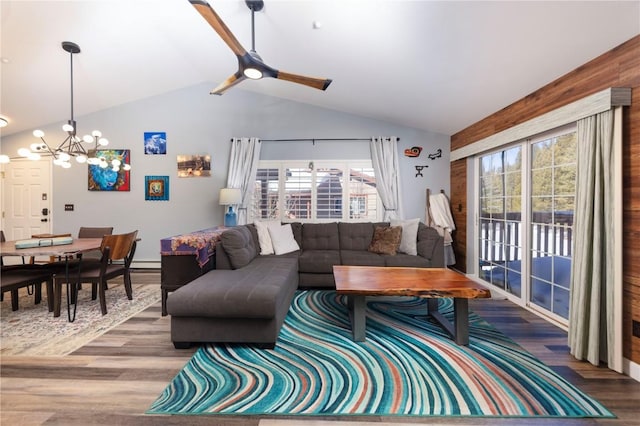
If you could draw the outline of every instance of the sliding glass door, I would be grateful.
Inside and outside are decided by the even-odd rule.
[[[565,128],[553,134],[525,141],[479,157],[478,162],[478,241],[478,276],[515,301],[540,311],[566,325],[568,314],[576,167],[576,134],[574,128]]]

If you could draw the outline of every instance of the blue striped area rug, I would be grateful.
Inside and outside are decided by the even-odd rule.
[[[321,415],[478,416],[615,417],[604,406],[569,383],[475,314],[470,314],[470,346],[457,346],[427,315],[426,300],[417,298],[369,298],[367,308],[367,341],[358,343],[352,341],[345,298],[332,291],[299,291],[295,297],[274,350],[257,349],[243,345],[205,345],[199,349],[148,410],[147,414]],[[452,319],[452,300],[441,298],[441,312]]]

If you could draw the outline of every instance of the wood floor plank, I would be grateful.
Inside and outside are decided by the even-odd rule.
[[[604,426],[640,426],[640,383],[626,376],[576,360],[568,353],[566,332],[506,300],[472,300],[470,308],[582,390],[598,400],[617,415],[616,419],[552,419],[456,418],[422,418],[363,416],[348,417],[334,416],[297,417],[287,416],[177,416],[143,414],[198,348],[175,350],[170,337],[170,316],[162,317],[160,303],[155,304],[69,355],[61,357],[35,357],[1,356],[0,361],[0,425],[133,425],[137,426],[162,425],[236,425],[257,426],[263,419],[262,426],[287,426],[291,425],[314,426],[361,426],[370,424],[399,426],[406,424],[516,426]],[[139,274],[134,272],[135,283],[157,283],[159,292],[159,272]]]

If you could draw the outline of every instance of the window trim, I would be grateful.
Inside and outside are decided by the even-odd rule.
[[[373,162],[369,159],[356,159],[350,160],[339,159],[335,160],[260,160],[258,163],[258,169],[267,169],[265,168],[277,169],[279,178],[277,208],[279,213],[279,217],[272,220],[279,220],[283,222],[301,222],[324,223],[340,221],[347,222],[377,222],[381,221],[383,209],[379,195],[376,192],[376,218],[350,219],[350,204],[342,202],[342,218],[323,218],[313,217],[308,219],[302,218],[290,219],[284,216],[284,201],[286,197],[286,191],[283,179],[286,175],[286,169],[297,168],[308,169],[312,169],[311,200],[311,210],[315,216],[318,213],[317,208],[317,188],[316,173],[317,169],[334,168],[342,169],[344,175],[349,175],[349,171],[353,169],[364,168],[368,168],[373,170]],[[342,200],[348,199],[351,195],[348,191],[348,185],[343,185],[342,190]],[[254,217],[252,209],[249,213],[248,222],[265,219]],[[360,196],[362,195],[359,191],[356,195]],[[251,199],[255,200],[255,193]]]
[[[511,143],[523,140],[576,122],[581,119],[613,108],[617,106],[631,106],[631,88],[608,88],[564,106],[558,108],[520,124],[514,126],[455,150],[450,153],[451,162],[497,149]]]
[[[532,183],[530,174],[531,170],[531,148],[535,143],[560,136],[572,132],[577,132],[577,123],[574,122],[521,139],[517,141],[499,146],[473,156],[474,172],[474,185],[470,187],[473,191],[473,197],[475,209],[475,215],[471,256],[473,267],[473,276],[481,282],[489,284],[490,288],[518,305],[532,310],[549,319],[564,329],[568,328],[568,320],[553,312],[538,306],[530,301],[531,289],[530,277],[531,273],[531,262],[528,260],[521,263],[521,276],[527,278],[527,285],[523,287],[519,297],[509,292],[491,284],[480,278],[480,272],[477,265],[480,260],[479,244],[480,238],[480,193],[479,189],[481,169],[482,169],[481,158],[501,151],[507,150],[516,146],[521,146],[521,182],[523,186],[521,192],[521,218],[523,233],[521,251],[526,254],[525,258],[529,260],[531,249],[531,202],[530,191]]]

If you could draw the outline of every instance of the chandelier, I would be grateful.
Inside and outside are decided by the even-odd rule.
[[[63,131],[67,132],[67,137],[55,148],[46,141],[42,130],[34,130],[32,135],[41,140],[32,144],[27,148],[23,147],[18,150],[19,158],[26,158],[32,160],[39,160],[44,156],[53,157],[53,164],[66,168],[71,168],[71,158],[75,158],[76,162],[94,165],[104,168],[110,167],[115,171],[132,169],[129,164],[122,164],[118,159],[107,162],[105,158],[100,155],[100,148],[109,144],[108,140],[102,137],[102,133],[98,130],[94,130],[90,135],[86,134],[81,138],[77,136],[77,124],[74,118],[73,63],[73,55],[81,52],[77,43],[65,41],[61,43],[63,49],[70,54],[70,97],[71,101],[70,118],[62,127]],[[0,162],[8,162],[7,156],[3,156]]]

